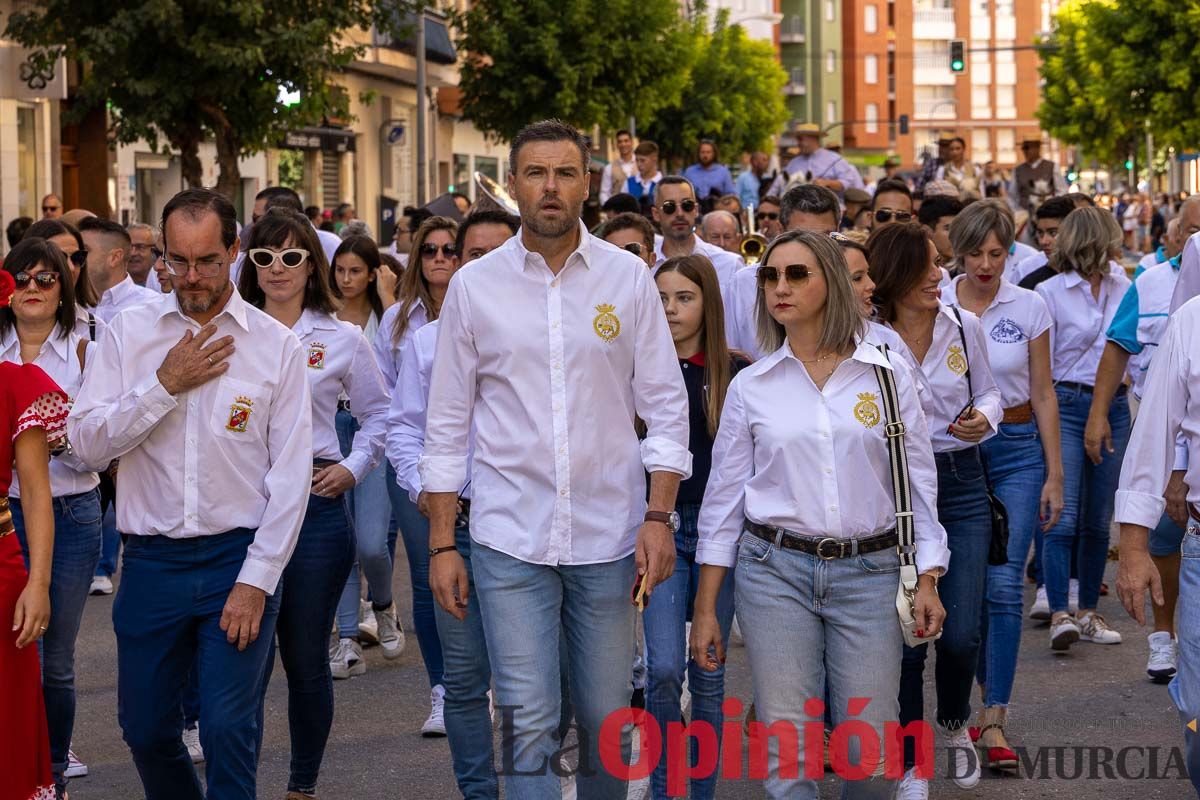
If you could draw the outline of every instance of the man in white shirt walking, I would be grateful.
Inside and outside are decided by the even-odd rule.
[[[229,265],[238,251],[235,210],[226,198],[210,190],[194,189],[178,193],[163,210],[164,257],[175,291],[159,303],[139,305],[117,316],[104,334],[68,420],[69,438],[79,459],[93,470],[121,458],[116,525],[127,535],[123,575],[113,610],[118,659],[118,717],[148,800],[254,799],[262,713],[260,692],[279,606],[277,585],[297,540],[309,493],[312,455],[311,406],[304,353],[292,332],[244,301],[229,282]],[[202,746],[207,757],[207,793],[202,789],[182,738],[181,698],[190,668],[199,674]]]
[[[626,179],[639,173],[634,156],[634,141],[631,132],[623,129],[618,131],[615,136],[615,141],[618,151],[618,158],[606,164],[603,170],[601,179],[599,200],[602,205],[615,193],[623,191]]]
[[[625,798],[626,782],[601,767],[599,733],[606,717],[626,705],[634,638],[634,607],[629,600],[640,584],[646,595],[674,569],[672,510],[680,478],[690,475],[686,393],[655,284],[641,259],[589,235],[578,218],[587,192],[587,142],[574,128],[552,119],[525,127],[511,142],[509,188],[522,213],[521,234],[456,273],[444,303],[432,375],[421,477],[430,510],[430,583],[439,605],[461,620],[468,613],[468,577],[455,545],[454,523],[473,443],[471,528],[473,569],[502,718],[508,796],[558,799],[561,785],[555,771],[559,714],[559,630],[565,635],[573,700],[580,731],[579,795],[594,798]],[[639,443],[634,417],[643,419],[647,433]]]
[[[94,215],[81,221],[79,228],[87,253],[88,276],[100,299],[95,309],[95,315],[107,324],[120,312],[129,307],[143,303],[157,301],[162,295],[135,283],[127,268],[127,261],[131,252],[131,238],[126,229],[117,223]]]

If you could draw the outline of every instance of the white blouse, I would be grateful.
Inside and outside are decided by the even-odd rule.
[[[1045,302],[1053,322],[1052,333],[1052,372],[1055,382],[1065,381],[1093,385],[1106,340],[1105,335],[1122,300],[1131,283],[1124,273],[1107,272],[1100,284],[1100,295],[1098,300],[1093,297],[1090,284],[1076,271],[1059,274],[1039,284],[1035,289]]]

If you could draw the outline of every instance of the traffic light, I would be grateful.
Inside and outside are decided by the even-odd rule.
[[[1078,171],[1075,164],[1071,163],[1068,167],[1066,176],[1068,183],[1075,183],[1078,178]]]
[[[1132,159],[1127,159],[1124,163],[1124,167],[1127,171],[1133,169],[1133,163]]]
[[[965,42],[961,39],[955,39],[950,41],[950,68],[952,73],[963,73],[966,67],[965,56]]]

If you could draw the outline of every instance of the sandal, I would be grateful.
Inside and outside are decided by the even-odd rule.
[[[984,766],[992,770],[1011,772],[1016,772],[1019,765],[1018,755],[1010,747],[986,747],[977,743],[977,748],[984,751]],[[991,729],[998,729],[1003,735],[1003,725],[994,723],[982,726],[979,730],[980,742],[982,739],[982,735]]]

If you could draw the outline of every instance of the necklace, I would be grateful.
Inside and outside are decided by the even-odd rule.
[[[828,353],[810,360],[800,359],[801,363],[807,364],[811,364],[820,363],[827,360],[835,355],[834,353]]]

